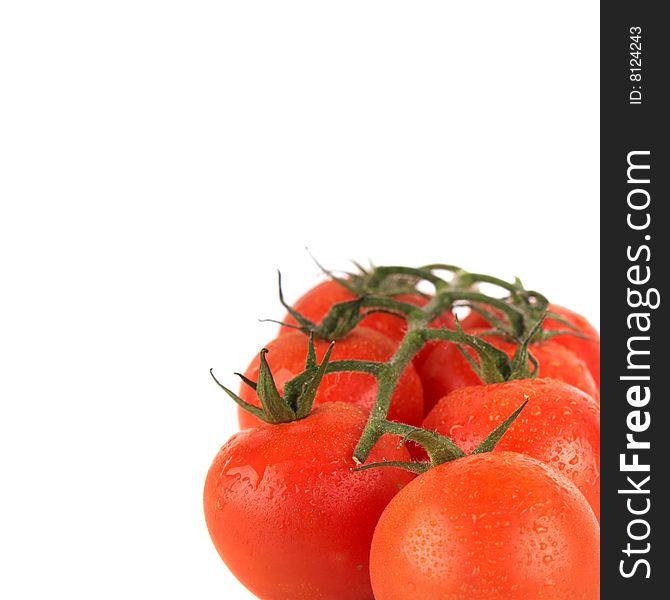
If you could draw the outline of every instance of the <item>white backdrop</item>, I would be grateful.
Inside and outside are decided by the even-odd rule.
[[[201,509],[201,490],[208,464],[235,427],[235,408],[208,377],[210,366],[228,383],[274,333],[274,325],[257,323],[259,317],[280,317],[275,270],[282,268],[288,298],[294,298],[318,279],[305,247],[331,267],[346,267],[348,258],[386,263],[450,262],[506,277],[519,276],[554,300],[599,321],[598,3],[570,0],[559,5],[533,2],[196,2],[120,0],[113,2],[5,2],[0,6],[0,245],[2,265],[0,440],[2,487],[0,519],[0,597],[11,599],[242,599],[251,597],[229,574],[208,540]]]

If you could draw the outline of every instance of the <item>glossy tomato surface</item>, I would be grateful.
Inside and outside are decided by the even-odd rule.
[[[554,379],[535,379],[531,380],[515,380],[504,383],[466,387],[451,393],[438,402],[423,422],[423,427],[448,435],[467,453],[475,449],[495,427],[511,414],[527,399],[528,403],[498,443],[494,452],[507,450],[522,453],[540,460],[574,483],[584,495],[595,513],[599,517],[600,493],[600,410],[594,399],[569,384]]]
[[[369,411],[373,406],[377,391],[377,381],[372,374],[358,372],[333,372],[325,375],[319,386],[314,404],[337,401],[354,403],[364,407]],[[269,351],[266,358],[280,392],[286,382],[304,370],[309,338],[301,332],[290,332],[275,339],[266,346]],[[367,328],[359,328],[335,343],[330,361],[349,359],[388,361],[395,351],[395,344],[382,334]],[[409,365],[401,376],[392,399],[389,418],[417,426],[423,418],[423,394],[421,382],[413,366]],[[256,426],[261,421],[240,407],[237,414],[242,428]],[[251,388],[243,383],[240,388],[240,396],[249,403],[260,406],[257,395]],[[260,362],[258,355],[245,371],[245,376],[257,382]],[[321,361],[329,346],[328,342],[315,339],[316,358]]]
[[[373,539],[370,565],[375,600],[597,600],[599,596],[599,526],[586,500],[572,484],[535,459],[512,452],[497,452],[468,456],[436,467],[416,478],[393,499],[380,518]]]
[[[454,390],[468,386],[481,384],[482,382],[469,362],[456,344],[448,342],[439,342],[432,347],[418,370],[424,389],[424,404],[427,411],[440,399]],[[538,363],[538,376],[559,379],[580,389],[599,401],[600,397],[599,390],[586,364],[568,348],[552,340],[531,344],[529,348]],[[498,336],[485,335],[484,339],[507,353],[512,358],[518,346]],[[475,335],[481,335],[482,330],[473,329],[468,332]],[[468,350],[471,356],[475,356],[474,351]]]
[[[351,457],[367,418],[365,410],[351,404],[334,403],[317,407],[306,419],[278,425],[265,425],[236,433],[220,450],[208,472],[204,492],[204,511],[210,535],[221,557],[237,578],[255,595],[264,600],[371,600],[372,594],[369,578],[369,551],[374,528],[383,510],[395,494],[415,476],[402,470],[386,468],[353,472],[354,463]],[[409,454],[391,438],[383,438],[373,451],[371,460],[408,460]]]

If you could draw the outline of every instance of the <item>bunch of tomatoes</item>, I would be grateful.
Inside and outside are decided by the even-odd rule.
[[[584,318],[513,282],[438,263],[419,268],[392,266],[328,276],[290,307],[280,298],[287,310],[277,337],[268,343],[243,373],[238,394],[217,382],[238,405],[241,430],[221,448],[209,470],[204,489],[204,512],[212,541],[227,566],[248,589],[262,600],[528,600],[599,599],[599,335]],[[483,294],[481,285],[496,286],[500,293]]]

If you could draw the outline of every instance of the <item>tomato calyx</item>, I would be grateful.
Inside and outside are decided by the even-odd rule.
[[[511,360],[506,353],[490,343],[485,341],[482,336],[470,336],[471,340],[469,344],[477,353],[478,361],[466,350],[462,342],[458,344],[459,349],[477,375],[484,384],[499,383],[515,379],[530,379],[535,378],[538,372],[538,362],[528,348],[541,326],[545,316],[541,316],[523,339],[512,339],[518,346]],[[457,328],[460,329],[460,325],[457,320]],[[491,332],[484,332],[485,335]]]
[[[221,383],[214,375],[211,368],[210,373],[215,382],[240,406],[265,422],[273,424],[291,422],[306,417],[311,411],[318,387],[327,369],[334,344],[331,343],[321,363],[317,362],[313,336],[310,336],[306,361],[305,370],[297,376],[285,383],[283,390],[283,395],[279,392],[269,366],[266,359],[267,349],[263,348],[260,353],[260,365],[258,378],[256,382],[239,373],[235,373],[247,385],[255,391],[261,403],[261,407],[248,403]]]
[[[364,319],[372,313],[384,313],[391,314],[399,318],[420,318],[424,315],[420,307],[385,296],[373,295],[368,292],[361,294],[360,288],[354,291],[344,279],[333,278],[359,296],[352,300],[348,300],[334,304],[319,324],[309,319],[286,302],[282,287],[281,272],[278,272],[278,289],[280,303],[296,321],[297,325],[286,323],[280,323],[281,325],[299,330],[308,335],[312,334],[321,339],[328,340],[337,340],[346,336]]]
[[[414,473],[421,474],[436,466],[467,456],[467,455],[450,437],[434,431],[393,422],[384,419],[375,423],[375,428],[382,434],[386,433],[402,435],[400,446],[410,440],[422,445],[429,457],[429,461],[384,461],[360,464],[353,469],[357,471],[380,467],[393,467],[402,468]],[[513,413],[491,431],[486,437],[470,454],[479,454],[493,451],[498,443],[519,415],[529,401],[528,397],[524,395],[524,401]]]

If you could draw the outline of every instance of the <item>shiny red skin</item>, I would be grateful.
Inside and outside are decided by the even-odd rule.
[[[297,300],[293,306],[299,313],[316,323],[320,323],[323,318],[334,304],[345,301],[354,300],[357,296],[335,280],[326,280],[312,288]],[[397,347],[403,339],[407,331],[407,324],[404,318],[391,314],[379,312],[370,314],[359,323],[357,327],[370,328],[383,334],[395,342]],[[431,328],[445,328],[454,329],[455,320],[451,312],[446,312],[429,323]],[[394,299],[418,306],[423,306],[428,302],[427,298],[418,293],[396,294]],[[420,365],[427,353],[428,349],[434,342],[429,342],[416,356],[413,361],[416,368]],[[296,320],[288,313],[283,319],[283,323],[296,324]],[[281,326],[279,336],[296,330],[285,326]]]
[[[549,304],[549,310],[560,315],[577,328],[579,332],[588,337],[584,338],[568,333],[555,336],[550,340],[564,346],[576,354],[585,363],[591,374],[599,391],[600,388],[600,337],[598,331],[590,324],[586,318],[571,310],[556,304]],[[484,329],[490,326],[486,318],[475,312],[471,312],[461,324],[464,330],[468,331],[474,329]],[[542,329],[547,330],[566,329],[566,325],[554,319],[548,318],[543,322]]]
[[[373,375],[360,372],[333,372],[325,375],[320,383],[315,400],[316,405],[336,401],[356,403],[369,411],[373,406],[377,391],[377,382]],[[303,371],[308,350],[308,336],[300,332],[289,332],[272,341],[265,347],[269,350],[266,357],[280,393],[285,383]],[[382,334],[368,328],[359,328],[335,343],[330,361],[349,359],[388,361],[395,351],[395,344]],[[409,365],[403,373],[392,398],[389,418],[417,426],[423,418],[423,394],[421,382],[413,366]],[[238,419],[242,428],[253,427],[260,423],[259,419],[244,409],[238,408]],[[250,403],[260,407],[260,402],[255,392],[242,382],[239,397]],[[244,373],[250,380],[257,381],[260,361],[257,355]],[[321,361],[330,344],[326,341],[315,339],[316,358]]]
[[[204,511],[211,538],[221,557],[236,577],[254,594],[264,600],[371,600],[372,594],[369,578],[369,553],[374,527],[390,499],[415,476],[400,469],[376,469],[354,472],[353,452],[367,418],[364,410],[352,404],[332,403],[316,408],[306,419],[278,425],[263,425],[236,433],[220,450],[208,472],[204,492]],[[409,455],[393,438],[383,437],[374,449],[370,460],[408,460]]]
[[[430,410],[438,400],[455,390],[464,387],[483,383],[457,345],[449,342],[440,342],[435,344],[419,369],[419,373],[424,389],[424,403],[426,411]],[[584,391],[598,401],[600,397],[598,389],[585,363],[566,347],[552,340],[531,344],[530,351],[537,360],[539,367],[538,376],[554,378],[568,383]],[[498,336],[486,335],[484,339],[507,353],[510,358],[516,353],[517,345],[507,341]],[[468,333],[480,335],[482,331],[472,328]],[[474,350],[469,353],[474,356]]]
[[[500,423],[510,415],[528,398],[528,403],[497,445],[495,451],[514,451],[536,458],[573,482],[586,498],[598,519],[600,502],[600,410],[593,398],[569,384],[553,379],[525,379],[496,384],[467,387],[456,390],[440,400],[423,422],[423,427],[448,435],[468,454]]]
[[[419,476],[394,497],[381,516],[373,537],[370,564],[375,600],[597,600],[599,596],[599,526],[587,502],[574,486],[534,459],[511,451],[468,456],[436,467]]]

